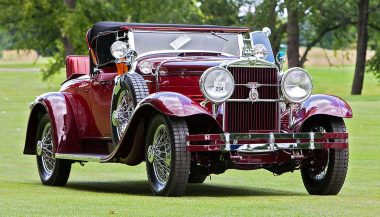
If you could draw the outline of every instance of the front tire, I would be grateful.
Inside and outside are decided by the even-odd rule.
[[[313,158],[304,162],[301,167],[301,174],[304,185],[309,194],[314,195],[335,195],[339,193],[344,183],[347,174],[349,155],[349,150],[348,149],[337,149],[319,150],[315,150]],[[316,132],[346,132],[346,128],[342,118],[330,117],[332,118],[321,118],[311,124],[304,130]],[[335,142],[339,142],[338,138]]]
[[[150,183],[150,187],[154,195],[165,196],[181,196],[185,192],[190,172],[190,153],[186,151],[186,137],[188,130],[186,122],[182,119],[166,117],[158,113],[152,120],[148,129],[145,152],[146,167],[148,179]]]
[[[64,186],[67,182],[70,174],[71,168],[71,161],[60,159],[55,159],[53,152],[53,147],[55,146],[53,136],[53,130],[51,122],[49,117],[47,113],[41,117],[37,128],[36,141],[36,157],[39,174],[41,181],[44,185],[59,186]]]

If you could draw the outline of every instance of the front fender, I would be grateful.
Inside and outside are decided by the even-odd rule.
[[[321,94],[311,95],[306,101],[302,103],[300,109],[296,110],[293,116],[293,127],[294,131],[300,131],[304,123],[311,117],[317,115],[328,115],[337,117],[348,118],[352,118],[353,115],[351,107],[342,99],[336,96]]]
[[[150,95],[140,102],[137,109],[143,106],[149,105],[153,107],[158,111],[163,114],[170,116],[180,117],[184,117],[199,114],[205,114],[210,115],[210,113],[203,107],[186,96],[178,93],[170,92],[161,92],[155,93]]]
[[[105,162],[110,161],[115,158],[119,158],[123,162],[129,165],[136,165],[142,162],[144,158],[145,138],[146,132],[149,126],[150,121],[153,115],[158,112],[167,116],[186,118],[190,133],[192,132],[199,133],[198,131],[207,127],[207,129],[217,133],[221,132],[221,127],[208,111],[196,102],[185,96],[177,93],[169,92],[161,92],[159,93],[151,94],[140,102],[137,106],[132,118],[131,119],[123,136],[115,149],[111,155],[104,159]]]
[[[69,99],[69,97],[62,93],[55,92],[53,93],[47,93],[40,96],[31,104],[31,112],[29,118],[27,129],[25,145],[24,150],[24,154],[35,154],[36,134],[38,124],[40,119],[43,114],[48,113],[53,129],[53,138],[55,146],[52,148],[54,153],[80,153],[80,142],[74,115]]]

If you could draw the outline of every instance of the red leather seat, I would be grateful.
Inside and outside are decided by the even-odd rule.
[[[81,55],[71,55],[66,57],[66,72],[67,78],[81,76],[79,75],[84,75],[89,74],[90,68],[89,56]]]

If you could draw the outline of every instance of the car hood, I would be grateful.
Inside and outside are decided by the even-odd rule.
[[[144,61],[148,61],[152,66],[154,72],[159,68],[160,74],[165,75],[171,75],[178,74],[183,75],[190,74],[192,75],[197,74],[201,74],[207,69],[211,67],[218,66],[223,63],[238,59],[238,57],[231,56],[225,55],[219,53],[207,52],[193,52],[189,53],[183,52],[178,52],[174,53],[159,53],[145,56],[137,59],[137,71],[140,72],[140,66]]]

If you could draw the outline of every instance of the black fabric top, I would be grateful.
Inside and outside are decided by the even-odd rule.
[[[249,28],[241,27],[222,26],[210,25],[201,25],[179,24],[166,24],[144,23],[132,23],[122,22],[106,21],[102,21],[104,22],[99,22],[94,24],[90,31],[88,35],[88,38],[89,44],[99,33],[107,31],[115,31],[119,30],[124,26],[133,28],[134,27],[141,27],[146,28],[153,27],[162,28],[166,27],[171,28],[169,27],[176,28],[182,28],[207,29],[211,29],[214,31],[222,31],[223,33],[223,30],[227,29],[231,32],[235,31],[238,32],[247,32]]]

